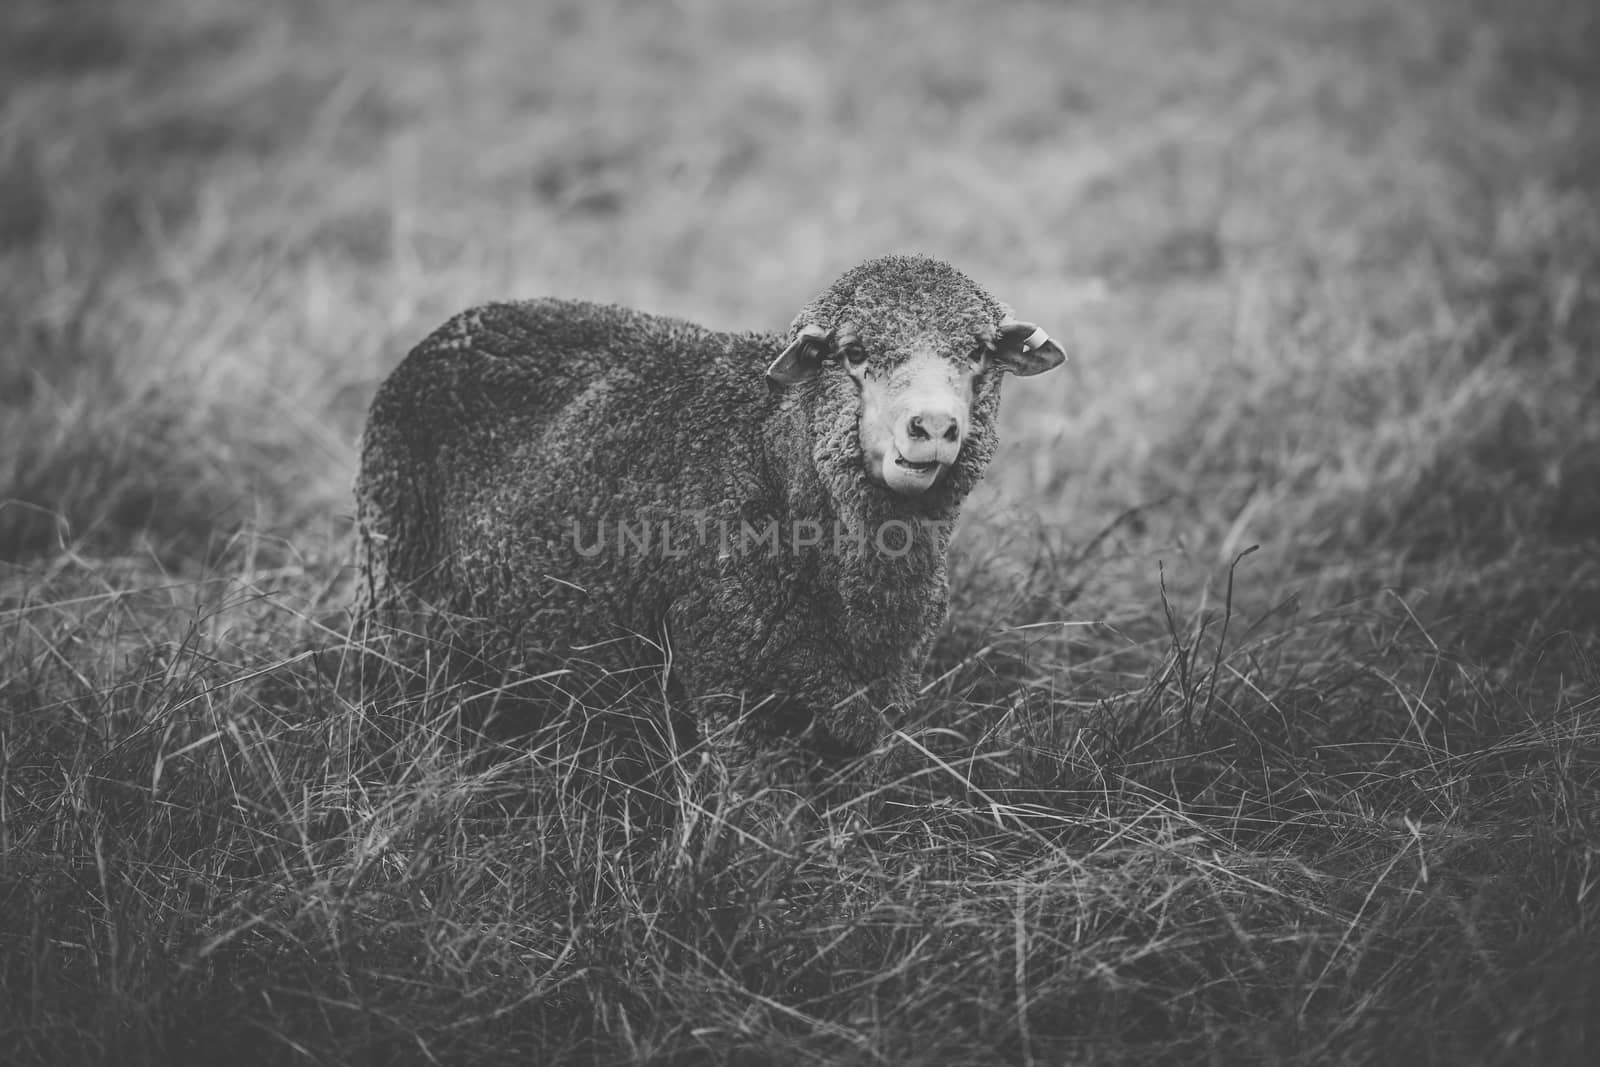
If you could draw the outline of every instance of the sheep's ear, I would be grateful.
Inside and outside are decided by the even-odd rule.
[[[769,381],[781,386],[788,386],[814,378],[820,373],[822,357],[831,345],[831,333],[820,326],[808,325],[801,329],[795,339],[767,368],[766,375]]]
[[[1065,362],[1066,354],[1062,347],[1040,328],[1032,323],[1008,321],[999,328],[995,342],[994,362],[1020,376],[1031,376],[1054,368]]]

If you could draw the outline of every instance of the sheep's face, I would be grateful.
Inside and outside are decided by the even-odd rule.
[[[939,351],[934,337],[913,346],[899,358],[872,357],[852,333],[844,333],[844,369],[855,384],[860,398],[858,431],[864,470],[870,480],[901,495],[918,496],[934,486],[955,463],[970,429],[975,379],[982,366],[982,350],[954,359]]]
[[[1003,371],[1029,376],[1057,366],[1066,358],[1061,349],[1033,324],[1019,322],[966,278],[940,262],[905,256],[867,263],[846,275],[796,320],[793,341],[768,369],[768,378],[783,387],[820,378],[833,382],[830,395],[855,397],[861,468],[868,480],[902,497],[919,497],[947,480],[973,433],[976,410],[992,414],[996,383]]]

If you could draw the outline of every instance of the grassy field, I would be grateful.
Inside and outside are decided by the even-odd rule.
[[[1600,1039],[1600,22],[1579,0],[926,2],[402,2],[10,0],[0,7],[0,1048],[7,1063],[1549,1064],[1591,1062]],[[554,294],[626,303],[730,328],[776,328],[845,266],[890,250],[945,257],[1074,348],[1067,370],[1012,385],[1001,454],[957,534],[954,609],[876,824],[863,830],[847,801],[802,820],[719,800],[716,767],[661,740],[649,698],[572,711],[511,752],[457,744],[450,687],[403,699],[348,682],[351,484],[365,404],[407,348],[451,313],[483,299]]]

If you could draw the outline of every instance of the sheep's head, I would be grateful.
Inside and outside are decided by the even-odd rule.
[[[966,484],[979,478],[993,448],[993,420],[1001,374],[1034,375],[1062,364],[1066,353],[1037,326],[1016,320],[1007,308],[949,265],[926,257],[894,256],[873,260],[851,270],[803,310],[790,327],[791,342],[766,371],[770,381],[785,387],[808,381],[830,383],[833,395],[853,398],[862,469],[870,481],[903,497],[918,497],[952,480],[952,471],[966,466]]]

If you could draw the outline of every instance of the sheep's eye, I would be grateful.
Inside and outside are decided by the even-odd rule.
[[[852,345],[844,350],[843,355],[852,367],[859,367],[867,361],[868,355],[865,349],[859,345]]]
[[[976,368],[980,369],[985,366],[989,356],[989,350],[984,346],[980,345],[973,350],[969,355],[969,362]]]

